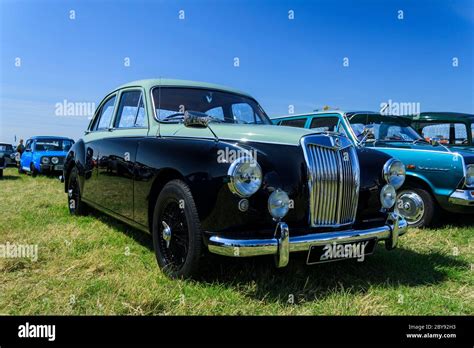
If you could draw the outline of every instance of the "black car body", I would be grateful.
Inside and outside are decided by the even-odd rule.
[[[335,133],[315,133],[309,130],[273,126],[257,102],[247,94],[223,87],[208,84],[173,80],[144,80],[125,85],[108,94],[99,106],[84,138],[75,143],[69,152],[64,165],[65,190],[68,194],[69,208],[72,214],[83,213],[85,205],[94,207],[142,230],[152,232],[159,265],[171,276],[191,276],[197,271],[201,255],[205,251],[236,257],[275,255],[277,266],[284,267],[288,262],[290,252],[308,252],[308,264],[357,256],[351,252],[364,244],[385,240],[387,248],[392,249],[397,245],[398,236],[406,233],[407,225],[393,210],[395,190],[390,183],[404,179],[404,173],[395,172],[403,166],[391,157],[376,150],[354,147],[345,136]],[[347,254],[331,257],[328,247],[345,244]]]

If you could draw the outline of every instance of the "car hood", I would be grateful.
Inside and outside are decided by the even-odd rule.
[[[200,128],[186,127],[182,124],[160,124],[160,136],[173,136],[194,137],[198,138],[207,137],[213,137],[213,131],[219,139],[243,142],[257,142],[299,146],[301,137],[310,134],[317,133],[311,130],[301,128],[270,125],[255,125],[233,124],[227,124],[211,123],[208,128]]]

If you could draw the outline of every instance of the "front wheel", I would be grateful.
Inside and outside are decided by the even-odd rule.
[[[154,248],[158,264],[165,274],[173,278],[190,278],[196,276],[198,273],[203,244],[200,222],[195,204],[189,187],[182,180],[173,180],[165,185],[158,197],[154,210],[152,231],[153,237]]]
[[[435,222],[437,206],[435,201],[430,192],[420,188],[405,188],[398,194],[397,201],[396,212],[406,219],[409,226],[417,228],[431,225]]]
[[[37,171],[35,166],[32,162],[30,165],[30,172],[32,176],[32,177],[36,177],[38,173],[38,171]]]

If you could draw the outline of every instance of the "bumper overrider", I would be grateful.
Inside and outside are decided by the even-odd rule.
[[[453,204],[465,206],[473,206],[474,208],[474,189],[470,189],[472,190],[458,190],[454,191],[449,198],[449,202]]]
[[[208,248],[210,252],[221,255],[235,257],[248,257],[264,255],[275,255],[276,263],[277,267],[285,267],[289,261],[289,254],[292,252],[308,252],[312,246],[322,246],[337,243],[335,244],[353,243],[371,239],[375,239],[377,242],[383,240],[387,249],[392,249],[396,247],[398,243],[398,237],[406,233],[409,226],[404,218],[395,213],[390,213],[385,225],[366,229],[351,229],[334,232],[316,233],[291,237],[288,225],[283,222],[278,222],[275,231],[274,237],[270,239],[231,239],[212,234],[208,241]]]

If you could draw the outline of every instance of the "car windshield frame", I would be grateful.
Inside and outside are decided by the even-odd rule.
[[[245,103],[251,107],[254,114],[255,119],[258,118],[262,122],[229,122],[230,118],[225,116],[221,119],[210,114],[211,122],[216,122],[226,124],[264,125],[272,125],[272,122],[259,103],[253,98],[247,95],[215,88],[179,86],[158,86],[151,87],[150,94],[152,103],[154,119],[158,122],[164,124],[176,124],[183,123],[184,111],[193,111],[204,112],[200,110],[195,110],[195,108],[190,108],[183,111],[179,110],[176,110],[176,118],[170,120],[160,119],[160,115],[161,93],[163,89],[172,89],[192,91],[208,92],[212,94],[220,94],[226,97],[235,97],[236,99],[235,103],[227,103],[224,105],[232,107],[232,106]],[[215,105],[207,110],[206,112],[222,106],[223,105]],[[158,94],[155,99],[156,90]],[[170,117],[171,115],[166,116]]]
[[[401,118],[377,114],[355,114],[348,117],[348,124],[357,141],[361,143],[365,143],[370,142],[374,143],[379,142],[398,142],[413,143],[421,141],[429,143],[410,125],[409,122]],[[380,128],[381,124],[397,126],[408,131],[400,134],[402,134],[401,139],[385,139],[375,138],[376,133],[380,133]],[[359,132],[353,127],[354,123],[358,124],[363,123],[366,130],[367,125],[378,125],[376,132],[372,132],[374,138],[363,136],[363,132]],[[353,122],[358,120],[362,117],[365,117],[365,122]],[[408,138],[407,140],[404,136]]]

